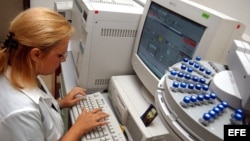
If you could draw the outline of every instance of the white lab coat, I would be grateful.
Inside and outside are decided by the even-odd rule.
[[[47,94],[38,88],[30,89],[25,89],[19,90],[14,88],[10,83],[8,79],[9,77],[10,67],[5,74],[0,74],[0,105],[1,103],[0,110],[0,135],[1,141],[58,141],[63,134],[63,124],[62,119],[60,115],[60,109],[56,101],[49,92],[43,81],[38,77],[41,83],[46,90]],[[56,106],[57,111],[50,107],[52,103]]]

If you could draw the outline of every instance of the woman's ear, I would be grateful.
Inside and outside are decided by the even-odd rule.
[[[30,56],[31,54],[31,59],[35,62],[37,62],[38,61],[40,56],[41,56],[41,50],[38,48],[33,48],[31,51]]]

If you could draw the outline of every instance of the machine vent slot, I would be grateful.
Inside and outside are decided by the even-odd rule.
[[[101,31],[101,36],[105,36],[116,37],[135,37],[136,35],[137,30],[123,29],[114,29],[102,28]]]
[[[111,79],[96,79],[95,81],[95,85],[108,85],[110,80]]]
[[[97,3],[105,4],[109,4],[120,5],[133,6],[133,0],[90,0],[90,2]]]

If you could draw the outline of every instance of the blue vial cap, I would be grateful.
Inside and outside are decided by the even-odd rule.
[[[198,69],[200,66],[199,64],[195,63],[194,66],[194,68]]]
[[[198,82],[199,78],[197,76],[193,76],[192,80],[196,82]]]
[[[223,111],[225,107],[221,104],[218,104],[217,107],[222,111]]]
[[[190,80],[191,79],[191,75],[189,74],[185,74],[185,79]]]
[[[199,82],[203,84],[207,83],[206,82],[206,79],[202,78],[200,78]]]
[[[194,84],[190,83],[189,85],[188,83],[188,88],[190,89],[194,89]]]
[[[209,90],[209,86],[207,85],[203,85],[202,89],[205,91],[208,91]]]
[[[210,99],[210,95],[209,94],[205,94],[204,97],[205,100],[209,100]]]
[[[189,59],[185,57],[184,59],[183,57],[183,62],[188,62]]]
[[[196,56],[196,60],[199,61],[201,60],[201,57],[200,56]]]
[[[192,95],[190,100],[192,101],[190,102],[196,102],[197,100],[197,96],[193,95]]]
[[[216,114],[218,114],[222,111],[217,107],[214,107],[213,110]]]
[[[235,114],[236,113],[243,115],[243,113],[242,109],[239,109],[239,108],[235,110]]]
[[[209,112],[208,112],[211,117],[213,118],[217,115],[216,114],[213,110],[209,110]]]
[[[202,94],[199,94],[197,98],[197,100],[202,101],[203,101],[204,97]]]
[[[187,68],[186,65],[182,64],[181,67],[182,70],[185,70]]]
[[[224,101],[220,103],[226,108],[228,107],[228,103]]]
[[[188,103],[190,103],[190,97],[189,96],[185,96],[183,99],[183,102]]]
[[[178,72],[177,76],[181,78],[185,75],[181,72]]]
[[[213,99],[216,99],[217,97],[218,96],[214,93],[210,93],[210,97]]]
[[[174,76],[178,73],[174,70],[173,70],[169,73],[173,76]]]
[[[243,118],[244,117],[240,114],[236,113],[234,115],[234,119],[238,121],[241,121]]]
[[[178,88],[179,87],[179,83],[175,81],[175,83],[174,81],[172,85],[174,88]]]
[[[194,63],[191,59],[189,62],[189,66],[190,64],[192,66]]]
[[[209,74],[210,76],[211,72],[210,70],[206,70],[205,72],[208,76]]]
[[[201,85],[200,84],[196,84],[195,87],[197,90],[201,90]]]
[[[203,114],[203,119],[206,121],[210,121],[211,117],[210,114],[206,113]]]
[[[203,72],[205,69],[205,68],[201,66],[199,69],[199,71]]]
[[[187,84],[185,82],[181,82],[180,87],[182,88],[186,88]]]
[[[187,70],[189,73],[193,72],[193,69],[192,68],[188,68]]]

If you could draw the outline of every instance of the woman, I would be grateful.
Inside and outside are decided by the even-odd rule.
[[[48,91],[45,91],[45,86],[39,76],[40,75],[45,75],[52,74],[60,64],[61,62],[65,61],[68,43],[70,38],[74,31],[71,25],[58,13],[46,8],[40,8],[31,8],[19,14],[10,24],[9,33],[0,50],[0,128],[0,135],[1,141],[59,141],[75,141],[80,139],[85,133],[98,126],[101,126],[107,124],[103,119],[109,116],[98,108],[87,112],[85,109],[68,131],[63,135],[63,123],[60,114],[60,108],[64,108],[72,106],[81,100],[81,98],[75,96],[79,94],[86,95],[84,89],[77,87],[72,90],[63,98],[59,101],[55,100]]]

